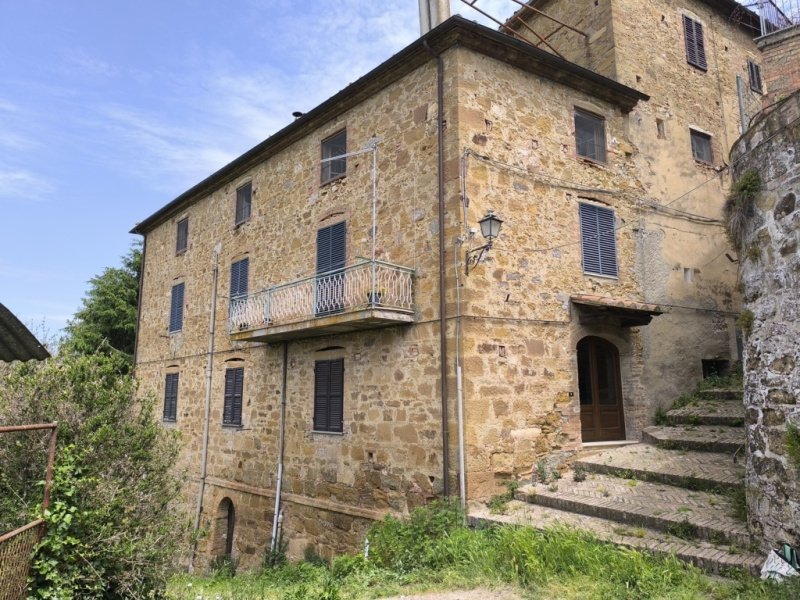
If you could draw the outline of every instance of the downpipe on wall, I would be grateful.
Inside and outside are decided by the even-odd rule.
[[[192,544],[192,549],[189,567],[189,572],[193,573],[197,547],[196,535],[199,529],[207,474],[207,464],[209,437],[210,409],[212,388],[213,360],[215,333],[217,294],[217,285],[219,270],[219,259],[223,245],[219,242],[214,246],[212,276],[211,309],[209,327],[208,347],[206,371],[206,386],[204,410],[204,423],[202,447],[200,482],[193,531],[195,538]]]
[[[282,520],[281,509],[281,497],[283,476],[285,437],[285,421],[287,394],[288,354],[288,342],[284,341],[282,345],[283,349],[281,403],[279,433],[278,463],[276,489],[271,542],[270,549],[271,553],[278,551],[279,529]]]

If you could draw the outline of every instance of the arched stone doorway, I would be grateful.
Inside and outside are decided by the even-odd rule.
[[[235,520],[235,511],[234,506],[230,498],[224,497],[220,503],[217,510],[214,527],[214,539],[212,549],[212,555],[216,557],[223,556],[231,557],[233,552],[233,547]]]
[[[600,337],[589,336],[580,340],[577,347],[581,426],[583,442],[625,440],[625,424],[618,349],[614,344]]]

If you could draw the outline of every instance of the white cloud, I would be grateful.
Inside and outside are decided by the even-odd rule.
[[[0,165],[0,200],[23,201],[37,201],[42,199],[53,191],[53,187],[46,179],[31,172],[21,169],[4,168]]]

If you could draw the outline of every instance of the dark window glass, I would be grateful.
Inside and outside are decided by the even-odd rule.
[[[188,230],[189,222],[188,217],[177,222],[176,254],[179,254],[187,250],[188,242]]]
[[[321,184],[346,176],[346,158],[332,158],[344,155],[347,151],[346,134],[346,129],[322,141],[321,148],[322,153],[321,174]]]
[[[605,125],[603,118],[577,109],[576,108],[574,117],[575,121],[576,153],[580,156],[601,162],[606,162],[606,156]]]
[[[223,414],[223,425],[237,426],[241,425],[242,413],[243,384],[244,371],[244,367],[226,369],[225,378],[224,403]]]
[[[236,203],[235,226],[243,223],[249,219],[251,214],[252,184],[248,183],[237,189],[236,196]]]
[[[690,17],[683,15],[683,22],[686,48],[687,62],[703,70],[707,70],[707,63],[704,44],[703,31],[703,27],[701,23],[690,18]]]
[[[183,282],[172,286],[171,302],[169,324],[169,332],[176,332],[182,330],[184,305],[184,294],[185,286]]]
[[[315,366],[314,410],[313,427],[314,431],[343,432],[343,383],[344,363],[343,359],[328,360],[316,361]]]
[[[584,273],[616,277],[618,274],[617,255],[615,237],[615,224],[614,211],[606,208],[587,204],[580,204],[579,209],[581,236],[583,269]]]
[[[748,60],[747,62],[748,66],[749,82],[750,89],[755,92],[760,94],[763,93],[761,74],[760,67],[759,65],[752,61]]]
[[[713,157],[711,141],[711,136],[703,133],[692,130],[690,130],[692,153],[694,159],[703,162],[711,164],[713,161]]]
[[[245,258],[231,264],[230,300],[234,300],[239,299],[247,296],[248,290],[249,259]]]
[[[163,414],[163,421],[176,421],[177,411],[177,401],[178,393],[179,373],[170,373],[166,375]]]

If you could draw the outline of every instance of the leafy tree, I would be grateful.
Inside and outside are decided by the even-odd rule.
[[[163,596],[166,580],[185,544],[187,518],[177,509],[181,483],[173,469],[178,453],[177,437],[155,421],[152,400],[134,401],[135,380],[120,370],[126,359],[121,353],[84,355],[66,352],[41,363],[14,363],[0,380],[0,424],[58,421],[58,443],[51,506],[44,514],[48,532],[38,547],[32,570],[32,595],[36,598],[150,598]],[[39,432],[0,435],[0,513],[8,509],[17,522],[4,524],[10,528],[39,515],[42,490],[30,484],[43,478],[47,438]]]
[[[121,267],[106,268],[101,275],[93,277],[89,282],[89,288],[82,302],[82,308],[78,310],[66,328],[66,336],[62,344],[62,350],[76,352],[80,354],[91,354],[99,351],[108,354],[116,351],[128,357],[128,370],[132,362],[134,349],[138,304],[139,282],[141,276],[142,258],[141,244],[135,243],[123,258]]]

